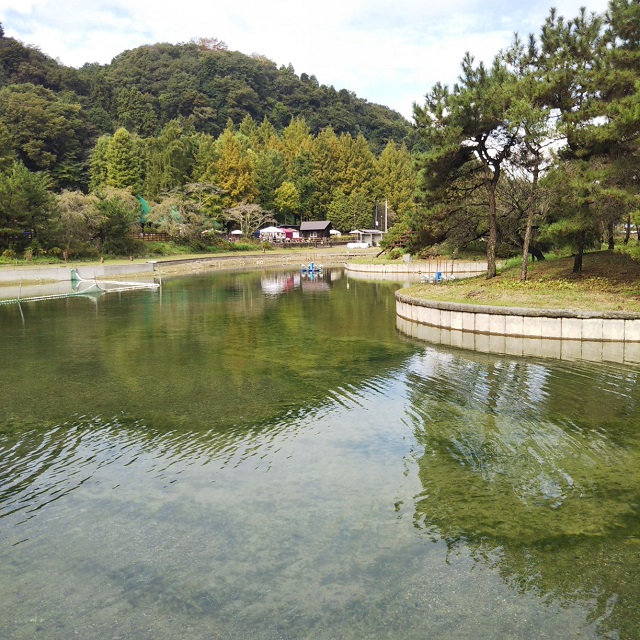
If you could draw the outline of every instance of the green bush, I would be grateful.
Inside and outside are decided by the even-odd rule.
[[[167,256],[179,254],[190,253],[190,247],[187,245],[179,245],[172,241],[165,242],[150,242],[144,243],[144,253],[154,255]]]
[[[111,256],[129,256],[144,253],[144,243],[138,239],[127,236],[121,237],[113,237],[106,239],[102,247],[102,253]]]
[[[32,257],[37,257],[43,254],[43,249],[41,244],[38,239],[33,239],[27,248],[31,250]]]
[[[487,250],[487,246],[486,242],[479,240],[476,240],[469,242],[464,245],[464,249],[466,252],[477,253],[482,255],[486,255]]]
[[[616,247],[616,251],[626,254],[637,260],[640,260],[640,243],[631,243],[631,242],[626,245],[623,245]]]
[[[249,251],[254,251],[258,249],[259,245],[247,242],[230,242],[229,245],[230,245],[229,250],[238,252]]]

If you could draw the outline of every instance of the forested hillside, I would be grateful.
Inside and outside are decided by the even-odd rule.
[[[225,44],[209,38],[179,45],[157,44],[123,52],[107,65],[87,65],[79,69],[66,68],[39,51],[0,34],[0,252],[46,251],[79,255],[134,252],[130,232],[136,228],[166,232],[174,241],[209,248],[217,232],[240,226],[248,235],[261,224],[329,219],[339,231],[372,226],[376,202],[388,202],[391,229],[384,242],[415,254],[486,247],[490,278],[496,274],[496,257],[522,253],[524,281],[529,253],[541,258],[550,249],[571,250],[578,272],[585,249],[615,246],[616,237],[624,228],[626,244],[640,221],[640,0],[612,0],[603,16],[583,10],[568,20],[552,10],[538,33],[524,39],[519,36],[488,65],[476,62],[470,52],[462,59],[460,79],[451,87],[438,83],[427,93],[424,105],[414,105],[414,126],[388,108],[370,104],[346,90],[320,85],[315,78],[275,64],[266,58],[227,51]]]
[[[123,52],[107,65],[87,64],[79,69],[63,66],[37,49],[3,36],[0,40],[0,86],[30,84],[53,91],[58,99],[81,105],[83,122],[89,135],[113,133],[119,126],[146,137],[155,135],[171,120],[179,117],[186,118],[196,131],[218,136],[225,128],[230,118],[237,126],[247,115],[260,122],[266,117],[279,132],[294,118],[303,117],[314,135],[329,125],[338,133],[363,134],[375,151],[380,152],[391,139],[410,146],[417,140],[408,121],[402,116],[386,107],[370,103],[347,90],[319,84],[315,76],[304,73],[297,75],[292,66],[278,68],[273,61],[258,55],[250,56],[227,50],[225,45],[217,40],[205,39],[183,44],[154,44]]]
[[[177,240],[199,246],[216,231],[238,225],[248,227],[270,219],[293,224],[304,219],[332,219],[335,227],[346,231],[356,225],[371,226],[376,199],[388,199],[392,216],[403,214],[411,203],[415,184],[410,149],[419,139],[402,115],[355,96],[351,91],[320,85],[313,76],[297,75],[291,66],[278,68],[267,58],[228,51],[223,43],[209,38],[179,45],[157,44],[123,52],[107,65],[90,64],[78,69],[65,67],[38,50],[1,35],[0,46],[0,250],[65,251],[71,255],[132,252],[131,229],[134,223],[169,234]]]

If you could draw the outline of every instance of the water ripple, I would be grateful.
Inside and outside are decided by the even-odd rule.
[[[337,411],[364,410],[371,398],[388,393],[388,382],[383,377],[371,379],[361,386],[345,385],[329,390],[323,401],[312,405],[287,408],[280,417],[249,425],[230,425],[197,431],[171,429],[163,431],[151,429],[138,421],[127,421],[121,416],[108,417],[81,415],[61,424],[28,429],[8,428],[0,443],[0,518],[22,511],[31,514],[71,493],[112,465],[117,464],[122,469],[133,466],[155,478],[173,482],[185,468],[195,465],[206,465],[216,461],[219,469],[238,466],[249,460],[255,460],[269,468],[271,458],[280,452],[285,441],[295,438],[301,428],[310,429],[321,419]]]
[[[630,456],[624,445],[625,432],[618,423],[615,432],[606,427],[614,415],[630,411],[628,401],[638,400],[637,371],[620,376],[620,367],[611,368],[586,364],[560,367],[491,356],[474,355],[467,358],[453,358],[450,354],[428,349],[413,360],[407,374],[411,397],[406,409],[406,417],[423,449],[416,453],[426,470],[431,456],[435,456],[440,464],[452,465],[450,474],[463,478],[457,469],[467,469],[467,477],[481,479],[488,493],[499,484],[513,492],[523,504],[544,505],[556,509],[573,497],[593,495],[592,470],[622,468]],[[608,393],[614,395],[610,402],[602,402]]]

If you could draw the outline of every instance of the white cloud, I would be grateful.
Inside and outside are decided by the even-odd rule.
[[[385,0],[330,0],[321,4],[302,3],[298,0],[218,0],[215,4],[184,0],[178,5],[139,0],[83,1],[73,0],[0,0],[0,16],[7,34],[37,47],[68,65],[79,66],[87,62],[108,62],[124,50],[156,42],[183,42],[197,36],[216,37],[226,42],[230,49],[249,54],[260,53],[275,61],[278,65],[292,63],[298,73],[314,74],[320,82],[353,91],[359,96],[392,107],[410,118],[412,101],[420,101],[437,80],[451,85],[456,79],[462,57],[467,49],[479,60],[487,62],[510,42],[514,31],[526,34],[539,31],[551,5],[537,0],[496,0],[489,5],[478,0],[452,0],[448,1],[400,0],[392,4]],[[561,0],[555,4],[562,15],[574,17],[583,3],[578,0]],[[589,9],[601,12],[607,8],[607,0],[593,0]]]

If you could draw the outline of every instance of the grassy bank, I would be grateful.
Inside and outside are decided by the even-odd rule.
[[[490,280],[481,277],[436,285],[430,284],[418,284],[403,290],[408,295],[424,299],[493,306],[604,311],[625,311],[640,312],[640,263],[624,253],[594,252],[585,255],[582,273],[572,274],[573,258],[564,258],[539,262],[529,266],[529,281],[520,282],[520,265],[505,269],[496,277]]]

